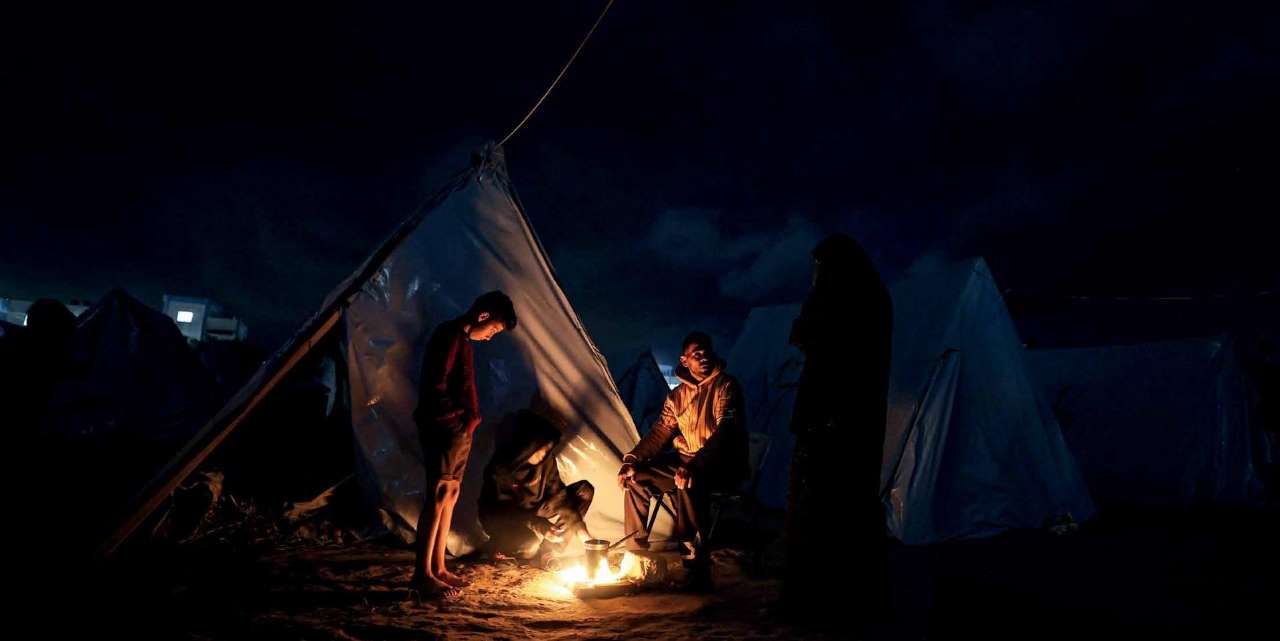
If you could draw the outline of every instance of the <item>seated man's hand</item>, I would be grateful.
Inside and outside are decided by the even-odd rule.
[[[620,469],[617,476],[619,488],[625,488],[627,482],[635,477],[635,470],[632,464],[626,462]]]
[[[675,469],[675,476],[674,478],[677,489],[685,490],[692,489],[694,482],[693,472],[682,466]]]

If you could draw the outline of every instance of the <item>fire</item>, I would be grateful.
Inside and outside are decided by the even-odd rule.
[[[638,576],[639,566],[635,556],[629,552],[625,552],[617,570],[613,570],[604,558],[600,559],[593,577],[588,573],[586,565],[582,562],[558,571],[557,576],[561,583],[570,588],[582,585],[588,586],[614,583]]]
[[[575,588],[612,584],[643,577],[643,569],[638,559],[629,552],[625,552],[616,570],[611,567],[605,559],[600,560],[593,576],[589,573],[585,562],[580,561],[555,573],[556,584],[551,591],[558,597],[572,597]]]

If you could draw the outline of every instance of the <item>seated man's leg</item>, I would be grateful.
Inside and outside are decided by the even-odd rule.
[[[683,491],[677,492],[675,498],[677,505],[676,511],[679,524],[679,529],[685,536],[680,540],[694,542],[704,531],[709,524],[709,493],[698,487],[694,487]]]
[[[635,466],[635,476],[625,485],[625,511],[624,526],[627,534],[636,532],[635,536],[628,542],[627,547],[647,549],[649,533],[647,529],[650,501],[657,493],[664,493],[674,489],[674,464],[664,459],[658,459],[652,462]]]
[[[720,467],[712,465],[705,468],[696,479],[692,488],[677,493],[676,499],[680,506],[679,515],[684,524],[683,531],[687,534],[683,540],[697,546],[695,552],[700,554],[708,543],[707,539],[711,525],[711,495],[716,492],[731,491],[739,482],[723,474]]]

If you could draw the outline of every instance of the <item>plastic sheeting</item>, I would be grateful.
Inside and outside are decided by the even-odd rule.
[[[614,540],[622,538],[622,493],[615,481],[622,455],[638,442],[638,434],[601,357],[554,277],[553,270],[516,197],[500,150],[490,148],[472,169],[453,183],[453,188],[399,244],[351,302],[346,314],[353,420],[363,481],[401,525],[415,526],[423,500],[424,475],[412,412],[416,404],[421,351],[436,323],[462,314],[479,294],[499,289],[511,296],[519,318],[518,327],[476,347],[476,369],[484,423],[478,428],[454,518],[449,548],[452,554],[465,553],[486,540],[475,511],[483,469],[493,451],[493,426],[506,415],[529,404],[535,391],[566,418],[570,427],[556,456],[566,484],[585,478],[595,486],[595,499],[586,520],[593,536]]]
[[[1091,517],[1095,510],[1083,480],[1056,424],[1028,375],[1024,349],[985,261],[973,259],[907,278],[891,287],[894,303],[894,342],[883,476],[890,532],[908,544],[993,534],[1008,528],[1035,528],[1064,515],[1078,522]]]
[[[1228,339],[1216,338],[1079,349],[1029,351],[1029,363],[1059,419],[1066,438],[1094,495],[1101,501],[1126,504],[1189,506],[1198,503],[1244,503],[1256,498],[1261,486],[1252,459],[1252,440],[1246,384]]]
[[[918,544],[993,534],[1009,528],[1038,528],[1056,516],[1069,515],[1077,522],[1089,518],[1095,510],[1058,427],[1027,374],[1022,345],[985,262],[975,259],[906,278],[890,287],[894,306],[894,339],[882,479],[889,531],[905,543]],[[729,358],[729,369],[743,384],[751,430],[769,434],[773,445],[760,477],[759,496],[766,505],[784,505],[794,436],[790,432],[791,411],[804,355],[786,342],[798,304],[753,309]]]
[[[804,359],[804,354],[788,343],[792,322],[800,313],[800,304],[754,308],[749,314],[739,337],[730,351],[727,361],[728,371],[737,377],[743,389],[749,426],[752,431],[766,434],[770,439],[770,448],[758,478],[757,496],[763,504],[772,507],[782,507],[786,503],[790,462],[794,451],[795,437],[790,428],[797,386]]]
[[[635,358],[626,370],[614,375],[621,397],[631,416],[633,423],[642,434],[648,430],[660,414],[670,389],[651,351],[646,349]]]

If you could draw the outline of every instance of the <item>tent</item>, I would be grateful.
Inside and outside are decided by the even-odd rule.
[[[1256,497],[1261,485],[1252,458],[1252,438],[1246,382],[1235,357],[1233,341],[1225,337],[1074,349],[1032,350],[1028,359],[1035,379],[1042,385],[1094,496],[1106,503],[1188,507],[1200,503],[1245,503]]]
[[[1094,508],[1058,427],[1027,374],[1023,349],[985,261],[976,258],[908,276],[890,287],[894,306],[894,338],[882,480],[889,531],[909,545],[988,535],[1010,528],[1035,528],[1066,515],[1079,522],[1093,515]],[[792,320],[799,314],[797,304],[753,309],[731,353],[729,367],[744,385],[751,429],[771,435],[772,448],[761,477],[760,500],[778,507],[785,501],[787,478],[794,438],[789,431],[790,411],[804,356],[786,343]]]
[[[803,353],[788,343],[792,321],[799,315],[800,304],[754,308],[750,311],[739,336],[727,357],[727,368],[742,384],[749,428],[770,436],[770,448],[757,481],[757,497],[765,506],[782,507],[786,503],[789,469],[795,440],[790,428],[790,424],[797,386],[804,359]]]
[[[651,350],[646,348],[622,371],[612,371],[621,396],[631,416],[633,423],[642,434],[648,430],[659,416],[670,389]]]
[[[67,470],[57,478],[87,511],[82,517],[91,530],[109,516],[99,512],[111,506],[118,507],[138,492],[181,445],[191,438],[216,407],[216,390],[213,382],[172,319],[132,298],[125,291],[116,288],[81,315],[74,330],[69,361],[59,372],[51,392],[50,410],[41,421],[42,454],[58,458],[59,468]]]
[[[894,344],[882,482],[892,532],[906,543],[921,543],[959,537],[990,535],[1007,528],[1035,528],[1065,516],[1079,522],[1092,516],[1094,507],[1082,478],[1056,424],[1027,372],[1024,350],[989,269],[982,259],[969,259],[930,272],[911,274],[893,286],[894,314]]]
[[[525,215],[508,176],[501,148],[489,146],[391,234],[354,273],[329,294],[319,311],[252,378],[155,479],[118,531],[104,544],[103,553],[111,553],[150,512],[226,438],[298,362],[340,322],[345,323],[357,475],[368,496],[379,505],[391,524],[410,528],[416,523],[424,492],[420,452],[411,415],[416,399],[421,350],[436,323],[462,313],[477,295],[497,288],[511,295],[519,316],[518,328],[476,348],[476,364],[484,424],[478,429],[450,539],[450,552],[465,553],[484,539],[475,512],[479,476],[492,450],[492,425],[511,412],[529,404],[535,392],[567,421],[569,428],[557,455],[566,483],[588,478],[596,487],[595,501],[586,521],[594,535],[614,540],[622,537],[622,495],[614,480],[622,454],[638,442],[638,434],[601,357],[561,289],[545,253]]]

